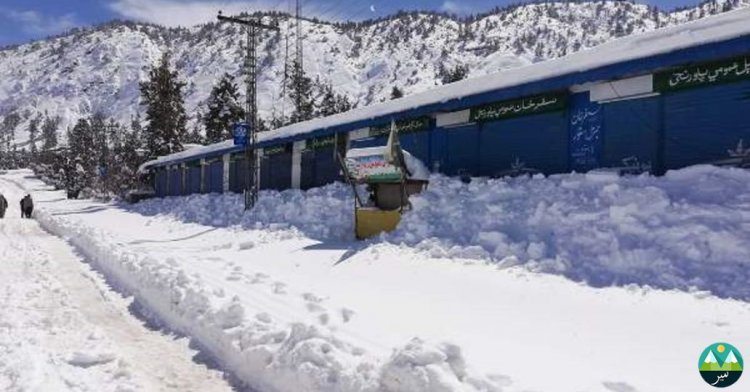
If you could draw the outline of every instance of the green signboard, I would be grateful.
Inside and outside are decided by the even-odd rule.
[[[396,121],[395,126],[399,134],[403,134],[408,133],[422,131],[428,129],[430,125],[430,117],[426,116],[418,117],[418,118]],[[386,136],[390,133],[391,125],[390,123],[382,126],[371,127],[369,131],[369,136],[372,137]]]
[[[750,80],[750,55],[743,56],[721,61],[686,66],[655,74],[654,79],[654,86],[656,91],[665,92],[705,86],[744,80]]]
[[[565,109],[567,105],[567,93],[563,92],[544,94],[516,99],[498,102],[478,107],[472,108],[470,112],[470,121],[475,122],[488,121],[492,121],[556,111]]]
[[[265,147],[263,150],[263,154],[264,156],[268,156],[291,152],[291,145],[292,144],[288,143],[287,144]]]
[[[317,149],[335,146],[336,141],[336,137],[337,136],[333,135],[328,136],[313,138],[307,140],[305,148],[308,149]]]

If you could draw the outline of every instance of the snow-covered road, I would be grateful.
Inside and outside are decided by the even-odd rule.
[[[241,195],[198,195],[125,205],[66,199],[24,171],[13,171],[2,177],[17,182],[33,193],[39,207],[37,218],[47,230],[65,237],[123,292],[132,293],[160,322],[193,338],[221,362],[221,367],[260,391],[431,392],[485,391],[628,392],[701,391],[706,388],[697,370],[698,355],[711,343],[725,341],[746,352],[750,346],[750,306],[746,300],[726,298],[731,290],[710,292],[721,282],[739,290],[745,249],[729,246],[748,239],[750,206],[743,192],[733,199],[715,197],[750,181],[750,172],[699,167],[660,178],[626,179],[576,175],[464,185],[449,179],[433,179],[430,191],[414,200],[415,208],[402,222],[418,239],[391,243],[386,236],[363,243],[351,239],[350,191],[341,184],[303,192],[264,193],[253,213],[241,214]],[[453,191],[461,202],[454,214],[463,214],[465,233],[472,230],[539,234],[528,230],[537,221],[515,217],[512,226],[498,217],[502,211],[533,212],[535,204],[550,209],[543,216],[554,217],[565,211],[564,219],[540,226],[555,230],[546,252],[512,251],[530,258],[536,252],[567,265],[563,273],[540,273],[529,266],[478,261],[469,255],[487,253],[476,246],[504,245],[512,239],[479,242],[488,235],[458,236],[447,219],[435,222],[441,197],[450,198]],[[590,251],[580,238],[606,235],[624,243],[621,249],[641,252],[645,255],[632,261],[616,260],[620,247],[599,252],[599,262],[566,258],[565,246]],[[679,248],[690,246],[692,238],[668,237],[665,232],[688,233],[698,222],[713,241],[700,270],[685,262]],[[612,207],[633,204],[628,211],[647,211],[652,232],[669,239],[669,244],[633,240],[636,218]],[[570,279],[590,270],[640,279],[598,284]],[[537,187],[557,203],[533,203]],[[685,287],[686,279],[699,283],[698,289]],[[648,284],[671,281],[659,289]],[[652,211],[655,199],[664,211]],[[424,251],[446,248],[453,253]],[[654,254],[668,260],[656,263]],[[579,237],[574,229],[587,228]],[[485,200],[501,191],[503,196]],[[424,236],[425,227],[435,233]]]
[[[0,221],[0,391],[228,391],[232,389],[219,372],[193,361],[196,351],[189,348],[187,339],[179,339],[148,328],[128,311],[129,301],[113,291],[99,274],[92,270],[66,242],[45,232],[35,220],[20,219],[18,202],[24,193],[13,183],[0,179],[0,192],[8,199],[10,206],[5,218]]]

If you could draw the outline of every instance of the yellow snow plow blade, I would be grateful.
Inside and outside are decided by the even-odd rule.
[[[389,232],[395,229],[400,221],[401,214],[399,210],[382,210],[375,208],[357,208],[355,220],[357,238],[361,240],[376,236],[383,232]]]

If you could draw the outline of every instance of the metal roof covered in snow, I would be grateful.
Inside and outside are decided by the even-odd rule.
[[[504,70],[490,75],[464,80],[398,99],[368,106],[326,117],[294,124],[259,134],[258,147],[295,141],[373,126],[386,124],[391,121],[439,112],[447,112],[465,109],[480,104],[565,89],[575,85],[635,76],[679,65],[733,56],[750,52],[750,7],[642,34],[633,35],[559,58],[522,67]],[[196,148],[162,157],[142,164],[141,170],[239,151],[243,149],[229,141]]]

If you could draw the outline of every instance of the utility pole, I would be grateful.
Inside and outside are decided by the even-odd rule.
[[[247,137],[249,142],[246,148],[246,160],[247,174],[245,188],[245,210],[249,210],[256,204],[260,186],[260,179],[256,172],[259,166],[258,157],[256,150],[257,140],[257,97],[256,52],[256,34],[258,30],[265,29],[279,31],[278,27],[263,24],[249,16],[243,18],[239,17],[231,17],[223,16],[220,10],[217,19],[222,22],[227,22],[241,25],[245,28],[247,43],[247,51],[245,60],[246,76],[246,116],[245,121],[249,129]]]
[[[296,35],[295,56],[296,54],[294,74],[297,85],[293,87],[297,90],[295,106],[297,114],[300,115],[302,112],[302,100],[300,83],[302,83],[302,78],[304,73],[303,62],[303,54],[302,21],[301,17],[302,15],[302,5],[301,0],[296,0],[296,10],[295,14],[296,24]],[[298,117],[297,121],[301,121]]]

